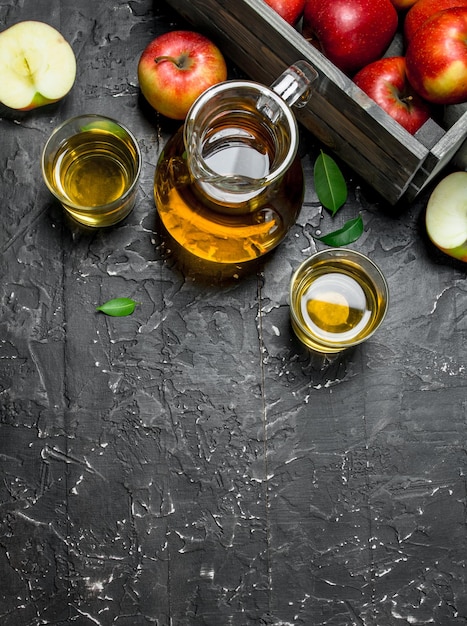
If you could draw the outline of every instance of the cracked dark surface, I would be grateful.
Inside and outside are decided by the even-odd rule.
[[[323,215],[312,186],[312,165],[319,148],[307,137],[302,150],[307,183],[304,210],[282,245],[253,271],[225,283],[186,269],[162,245],[151,193],[157,155],[178,125],[148,111],[139,95],[135,68],[141,51],[154,35],[184,24],[163,2],[4,0],[0,4],[0,21],[5,27],[21,19],[41,19],[57,27],[73,45],[80,69],[73,91],[60,103],[27,113],[1,111],[0,182],[2,202],[0,315],[0,622],[3,626],[63,624],[137,626],[156,625],[396,626],[406,624],[467,625],[466,405],[467,267],[433,250],[424,234],[422,217],[428,191],[398,216],[348,171],[349,201],[333,223]],[[355,216],[360,210],[366,233],[352,247],[371,256],[385,273],[390,289],[390,309],[382,327],[365,345],[331,360],[313,357],[300,347],[289,328],[288,285],[293,269],[317,247],[313,234]],[[59,122],[84,111],[107,114],[125,123],[138,137],[145,162],[135,211],[116,228],[88,233],[69,224],[48,193],[40,174],[40,152],[47,137]],[[121,294],[141,303],[130,318],[112,319],[95,313],[96,305]]]

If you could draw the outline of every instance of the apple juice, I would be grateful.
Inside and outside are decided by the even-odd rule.
[[[318,351],[331,353],[363,341],[377,328],[385,314],[387,306],[387,293],[373,281],[363,267],[349,258],[342,257],[337,260],[319,260],[312,268],[308,267],[301,276],[297,276],[291,292],[292,325],[299,339],[307,346]]]
[[[138,156],[132,142],[123,134],[119,135],[101,128],[90,128],[65,139],[59,147],[53,159],[47,165],[46,175],[57,193],[63,198],[63,203],[68,212],[77,220],[91,226],[104,226],[115,221],[115,212],[119,213],[119,220],[132,208],[127,199],[120,201],[118,200],[124,198],[134,182],[138,167]]]
[[[278,245],[298,216],[303,198],[303,173],[300,161],[297,157],[281,179],[271,186],[255,191],[236,192],[192,178],[189,170],[183,140],[182,128],[167,143],[157,165],[154,182],[154,197],[161,220],[171,237],[183,248],[199,258],[215,263],[232,264],[253,261]],[[203,161],[221,177],[234,174],[259,180],[268,174],[275,158],[273,139],[245,113],[237,112],[224,117],[211,131],[203,147]]]

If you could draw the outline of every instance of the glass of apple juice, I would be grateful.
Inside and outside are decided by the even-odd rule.
[[[135,138],[127,128],[113,119],[93,114],[88,114],[75,117],[66,121],[55,129],[44,146],[42,154],[42,171],[45,182],[50,191],[60,202],[69,216],[81,224],[92,227],[103,227],[110,226],[124,219],[132,210],[135,202],[142,161],[140,149]]]
[[[289,295],[291,323],[295,333],[301,342],[314,352],[331,354],[340,352],[367,340],[375,332],[382,322],[386,314],[389,299],[387,282],[381,271],[372,260],[360,253],[346,248],[331,248],[316,253],[304,261],[296,270],[292,276]]]

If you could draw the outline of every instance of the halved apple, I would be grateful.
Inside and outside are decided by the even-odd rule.
[[[432,242],[443,252],[462,261],[467,262],[467,171],[458,171],[450,174],[441,180],[434,189],[427,203],[425,222],[428,235]]]
[[[43,22],[29,20],[19,22],[0,33],[0,102],[10,108],[20,110],[28,110],[57,101],[66,95],[74,84],[76,73],[76,57],[70,45],[56,29]]]

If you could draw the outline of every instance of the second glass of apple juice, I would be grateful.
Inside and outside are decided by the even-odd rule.
[[[78,116],[66,121],[55,130],[47,141],[42,154],[42,170],[44,179],[50,191],[60,202],[68,214],[79,223],[92,227],[110,226],[124,219],[132,211],[135,201],[142,162],[140,149],[136,140],[130,131],[121,124],[113,119],[92,114]]]
[[[333,354],[354,346],[364,341],[373,335],[384,319],[388,305],[388,285],[380,269],[366,256],[358,252],[343,248],[336,248],[319,251],[303,262],[294,273],[290,286],[290,311],[292,327],[303,344],[315,352]]]

